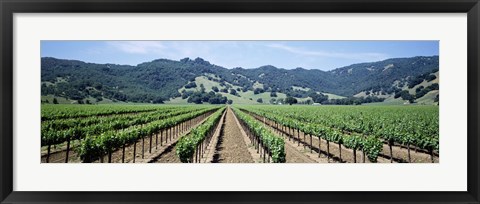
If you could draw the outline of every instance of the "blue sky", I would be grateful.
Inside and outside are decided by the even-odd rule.
[[[200,57],[214,64],[228,68],[240,67],[247,68],[254,68],[265,65],[272,65],[280,68],[291,69],[299,67],[311,69],[329,70],[357,63],[378,61],[390,58],[439,55],[439,46],[438,41],[41,41],[41,57],[53,57],[63,59],[72,59],[95,63],[107,63],[136,65],[140,63],[162,58],[177,60],[187,57],[192,58]]]

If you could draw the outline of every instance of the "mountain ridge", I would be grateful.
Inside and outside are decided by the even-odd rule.
[[[201,58],[192,59],[186,58],[180,60],[158,59],[136,65],[102,64],[90,63],[77,60],[59,59],[51,57],[42,57],[41,61],[42,89],[42,95],[51,95],[64,96],[73,100],[89,97],[98,98],[107,98],[121,101],[140,102],[147,102],[157,100],[165,100],[182,96],[179,90],[190,82],[194,81],[196,77],[205,76],[210,80],[217,81],[221,84],[227,83],[235,86],[244,92],[248,90],[255,91],[254,84],[262,84],[263,91],[284,93],[299,98],[308,96],[308,91],[296,90],[291,87],[309,88],[312,92],[325,92],[350,97],[363,91],[378,90],[390,94],[395,93],[400,86],[393,86],[393,82],[408,83],[409,79],[424,75],[429,75],[438,71],[439,56],[417,56],[408,58],[393,58],[375,62],[358,63],[338,68],[328,71],[301,68],[289,69],[280,68],[270,65],[266,65],[255,68],[227,68],[213,64]]]

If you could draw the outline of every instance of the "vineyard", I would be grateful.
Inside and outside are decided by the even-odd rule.
[[[357,150],[362,151],[362,163],[366,158],[371,162],[376,162],[379,157],[386,158],[393,162],[425,162],[425,155],[429,155],[431,162],[438,162],[439,148],[439,127],[438,108],[431,106],[413,106],[407,107],[385,106],[335,106],[319,107],[297,106],[240,106],[239,108],[276,130],[279,134],[284,135],[311,150],[316,149],[320,156],[322,151],[321,146],[322,142],[326,143],[326,150],[327,160],[335,156],[338,161],[345,161],[342,157],[342,147],[352,151],[353,162],[357,162]],[[332,143],[338,146],[338,155],[332,155],[329,148]],[[406,157],[394,154],[394,147],[399,153],[407,151]],[[313,137],[317,140],[318,147],[313,146]]]
[[[42,161],[47,163],[52,162],[93,162],[98,161],[103,162],[106,157],[107,162],[112,162],[112,155],[121,151],[120,162],[135,162],[139,152],[141,159],[145,159],[145,144],[148,148],[148,153],[152,153],[153,142],[155,142],[155,149],[176,138],[196,125],[220,107],[212,106],[74,106],[67,105],[63,106],[48,106],[42,107],[42,123],[41,127]],[[126,158],[126,150],[132,151],[133,146],[132,158]],[[138,143],[141,150],[137,151]],[[51,150],[54,145],[54,151]]]
[[[411,163],[439,163],[439,111],[437,106],[286,106],[264,105],[235,105],[231,106],[217,105],[51,105],[43,104],[41,115],[41,163],[48,163],[211,163],[223,162],[232,163]]]

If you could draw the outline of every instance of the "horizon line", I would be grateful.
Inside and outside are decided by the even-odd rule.
[[[354,65],[372,63],[380,62],[388,60],[397,59],[415,58],[418,57],[439,57],[439,55],[432,55],[428,56],[422,55],[417,55],[419,56],[405,57],[397,57],[387,58],[382,60],[376,61],[371,61],[354,63],[349,65],[339,67],[328,70],[322,70],[318,68],[317,69],[313,68],[308,69],[310,68],[297,67],[289,69],[281,67],[278,67],[274,65],[268,64],[257,67],[246,68],[242,67],[234,67],[230,68],[212,63],[204,58],[200,57],[197,57],[194,59],[187,57],[177,60],[170,59],[166,58],[160,58],[154,59],[150,61],[146,61],[135,65],[125,64],[107,63],[103,63],[89,62],[76,59],[69,59],[46,56],[41,57],[41,59],[46,58],[51,58],[59,60],[66,60],[77,61],[85,63],[93,64],[106,65],[110,65],[129,66],[136,67],[142,64],[156,61],[161,60],[166,60],[178,62],[182,62],[180,61],[187,58],[192,61],[193,61],[197,59],[201,59],[204,61],[208,62],[209,64],[227,69],[256,69],[268,66],[271,66],[278,69],[289,70],[301,69],[310,70],[317,70],[327,72],[346,67]]]

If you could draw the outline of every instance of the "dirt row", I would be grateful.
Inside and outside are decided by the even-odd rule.
[[[211,138],[206,141],[204,141],[204,145],[205,145],[203,154],[201,154],[200,163],[212,163],[214,159],[214,156],[216,152],[216,145],[218,142],[219,137],[222,131],[223,131],[226,113],[226,111],[224,111],[218,123],[215,128],[214,132]]]
[[[230,108],[227,108],[226,113],[225,120],[223,123],[223,127],[218,138],[218,141],[215,148],[215,152],[212,163],[253,163],[254,161],[248,149],[248,147],[244,139],[245,136],[242,133],[240,129],[241,127],[237,124],[236,119],[233,112]]]
[[[285,145],[285,149],[286,163],[316,163],[316,161],[307,156],[303,153],[297,149],[296,150],[295,146],[286,142]]]
[[[321,159],[315,158],[310,155],[304,154],[302,150],[294,145],[292,142],[286,141],[285,144],[285,149],[286,163],[315,163],[320,162]],[[270,162],[272,161],[271,157],[264,158],[262,157],[263,153],[263,149],[258,149],[260,150],[255,149],[255,148],[252,142],[245,132],[233,113],[233,111],[232,110],[232,115],[235,120],[236,120],[237,124],[236,126],[241,130],[244,140],[247,145],[247,149],[252,157],[253,157],[255,162],[258,163]]]

